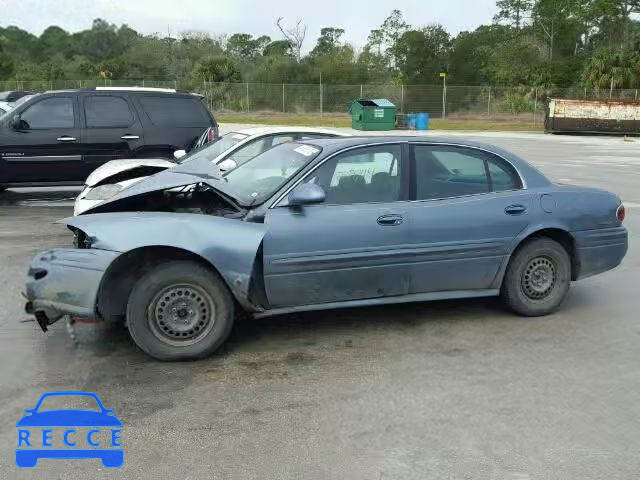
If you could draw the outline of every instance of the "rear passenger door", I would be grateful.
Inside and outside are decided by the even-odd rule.
[[[106,94],[94,94],[81,96],[82,106],[82,115],[84,126],[82,143],[83,147],[83,159],[86,176],[103,163],[116,159],[134,158],[138,149],[144,144],[144,138],[142,126],[134,110],[127,97],[113,93]]]
[[[435,144],[414,144],[412,148],[412,199],[407,213],[411,226],[410,232],[412,256],[410,294],[438,291],[490,289],[513,240],[529,224],[533,196],[524,189],[518,172],[505,160],[479,149]]]

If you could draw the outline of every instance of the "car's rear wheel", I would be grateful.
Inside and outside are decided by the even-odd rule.
[[[517,313],[526,316],[541,316],[551,313],[559,308],[566,296],[569,289],[571,278],[571,261],[569,255],[563,246],[550,238],[537,238],[527,242],[519,248],[511,259],[506,272],[502,287],[501,296],[506,305]]]
[[[127,308],[127,322],[130,333],[134,341],[141,349],[154,358],[165,361],[197,359],[207,357],[217,350],[226,340],[232,328],[234,317],[234,302],[229,290],[217,273],[197,263],[189,261],[172,261],[160,265],[143,275],[134,286],[129,298]]]

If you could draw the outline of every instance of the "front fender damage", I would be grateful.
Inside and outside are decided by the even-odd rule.
[[[85,215],[65,219],[58,221],[84,233],[89,248],[124,253],[148,247],[169,247],[192,253],[205,260],[218,271],[239,303],[245,307],[255,309],[249,299],[251,277],[266,228],[263,224],[245,222],[240,220],[197,214],[162,212],[120,212]]]

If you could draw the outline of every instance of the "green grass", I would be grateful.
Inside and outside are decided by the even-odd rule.
[[[329,114],[322,117],[318,114],[314,115],[304,114],[294,114],[260,113],[252,114],[230,113],[218,113],[215,118],[221,123],[276,125],[339,127],[351,127],[351,120],[347,115]],[[532,121],[516,120],[463,119],[431,119],[429,128],[433,130],[458,130],[481,131],[525,131],[540,132],[543,128],[541,123],[533,123]]]

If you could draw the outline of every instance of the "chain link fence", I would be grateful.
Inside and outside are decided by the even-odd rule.
[[[199,85],[187,89],[204,95],[210,109],[215,112],[223,111],[248,113],[257,112],[279,112],[289,114],[317,115],[346,113],[352,100],[359,97],[386,98],[395,103],[401,113],[427,112],[434,118],[470,119],[483,118],[498,120],[519,120],[536,123],[543,121],[548,98],[605,98],[638,100],[638,89],[606,89],[521,87],[447,86],[445,93],[442,85],[384,85],[364,84],[360,85],[306,84],[221,83],[205,81]],[[144,80],[114,80],[0,81],[0,90],[27,90],[36,92],[59,89],[119,86],[174,88],[186,88],[178,80]]]

